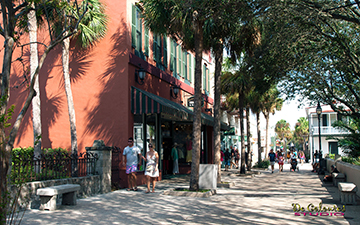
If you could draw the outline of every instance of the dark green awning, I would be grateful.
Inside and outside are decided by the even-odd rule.
[[[182,105],[156,95],[137,88],[132,86],[131,89],[131,110],[133,114],[138,115],[152,113],[162,113],[167,114],[173,116],[182,121],[193,121],[194,117],[194,112]],[[202,113],[201,117],[202,123],[206,125],[213,126],[214,124],[214,119],[212,116]],[[226,130],[231,129],[225,124],[221,122],[221,130]]]

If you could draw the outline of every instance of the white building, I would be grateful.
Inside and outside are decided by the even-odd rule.
[[[315,151],[320,149],[320,142],[321,144],[321,148],[324,158],[328,154],[334,154],[345,155],[342,148],[338,147],[338,142],[334,139],[329,138],[332,137],[340,137],[344,136],[345,132],[336,128],[332,126],[333,122],[334,122],[340,118],[337,113],[333,111],[329,105],[321,105],[322,111],[320,115],[320,125],[319,122],[319,117],[316,111],[317,106],[309,107],[305,109],[306,113],[309,123],[309,136],[310,134],[309,143],[309,148],[312,156]],[[319,143],[319,130],[320,132],[320,141]]]

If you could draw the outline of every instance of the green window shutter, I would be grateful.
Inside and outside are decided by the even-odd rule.
[[[136,8],[133,4],[132,6],[132,28],[131,33],[132,43],[132,47],[136,48]]]
[[[136,23],[137,31],[137,38],[136,36],[137,41],[136,48],[139,52],[140,53],[142,53],[142,20],[140,14],[140,12],[138,8],[136,8],[137,24]]]
[[[168,60],[167,45],[167,37],[168,36],[164,35],[163,40],[163,62],[165,69],[167,68],[168,64]]]
[[[179,45],[177,46],[178,60],[178,65],[177,63],[178,67],[177,65],[178,69],[178,75],[181,76],[182,76],[181,70],[182,66],[181,59],[181,46]]]
[[[176,48],[177,44],[174,40],[173,47],[174,51],[173,66],[174,64],[173,73],[174,76],[177,72],[177,60],[176,55],[177,57],[176,53],[177,55],[177,50]]]
[[[206,72],[207,78],[207,91],[211,92],[210,91],[210,77],[209,70],[207,67],[206,70],[207,74]]]
[[[184,76],[186,80],[188,79],[187,74],[187,52],[185,51],[183,51],[183,70]]]
[[[148,56],[149,56],[149,30],[146,26],[145,28],[145,55]]]
[[[192,56],[193,55],[189,54],[189,62],[188,60],[189,64],[189,72],[188,79],[191,83],[192,75],[192,69],[193,71],[192,62]]]
[[[205,64],[203,64],[202,73],[203,74],[202,81],[202,86],[203,90],[206,90],[206,68]]]
[[[192,73],[191,82],[194,83],[195,73],[196,62],[195,61],[195,56],[192,56],[193,62],[193,66]]]
[[[157,34],[154,33],[153,36],[153,58],[156,62],[157,60]]]
[[[171,38],[170,45],[170,70],[173,71],[174,71],[174,42]]]

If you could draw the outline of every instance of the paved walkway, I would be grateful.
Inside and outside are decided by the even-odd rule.
[[[237,175],[237,170],[222,173],[222,181],[234,181],[237,186],[230,188],[217,188],[217,194],[208,198],[198,198],[170,196],[161,194],[165,190],[177,187],[189,187],[188,176],[179,176],[173,179],[158,182],[156,193],[145,194],[146,186],[141,186],[139,192],[128,192],[123,189],[109,193],[78,200],[77,206],[62,206],[59,210],[51,211],[27,210],[21,224],[98,224],[224,224],[335,224],[360,224],[360,200],[357,206],[346,206],[345,216],[295,216],[292,207],[292,203],[297,203],[306,208],[311,203],[317,207],[321,201],[326,207],[341,206],[337,189],[329,184],[323,184],[317,174],[311,172],[311,165],[307,164],[300,166],[300,172],[289,172],[289,165],[285,163],[284,172],[280,173],[276,169],[274,174],[266,170],[254,177]]]

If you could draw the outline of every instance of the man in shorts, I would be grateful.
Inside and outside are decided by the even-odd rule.
[[[132,191],[130,190],[136,191],[138,190],[136,184],[137,179],[136,174],[138,163],[138,155],[140,158],[140,162],[143,157],[140,150],[137,146],[134,146],[133,139],[131,136],[128,140],[128,146],[124,148],[122,160],[123,167],[124,166],[126,161],[126,172],[128,180],[129,187],[126,191]]]
[[[275,163],[276,155],[273,150],[274,149],[271,149],[269,155],[268,153],[269,158],[272,171],[273,174],[274,171],[274,167]]]

